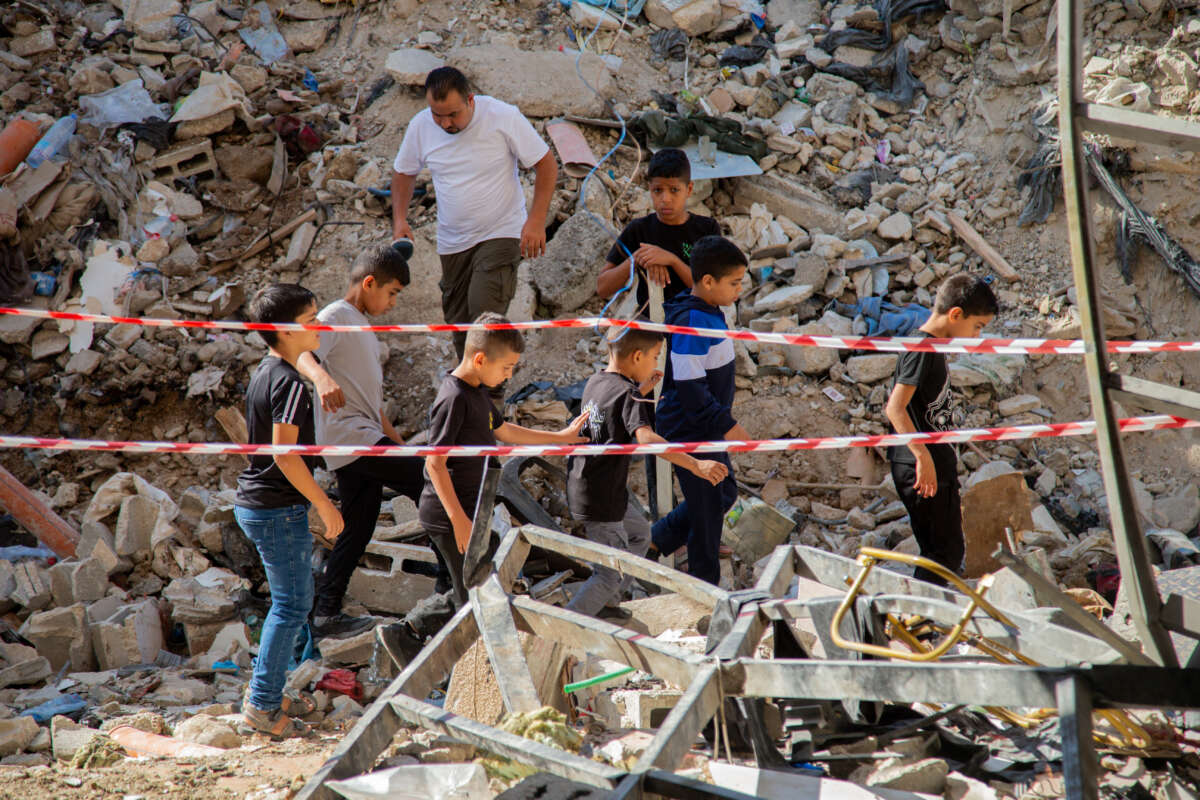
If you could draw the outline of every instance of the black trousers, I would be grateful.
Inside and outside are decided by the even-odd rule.
[[[314,616],[331,616],[339,613],[350,579],[374,533],[382,501],[382,493],[385,486],[408,497],[417,503],[424,484],[423,459],[413,457],[363,456],[335,471],[345,526],[316,581]],[[385,436],[376,445],[395,444]]]
[[[434,549],[448,569],[452,589],[444,592],[436,592],[421,601],[403,618],[423,640],[436,634],[468,600],[468,593],[464,575],[464,554],[459,552],[453,532],[427,531],[427,534]],[[499,538],[493,533],[484,559],[490,561],[499,547]]]
[[[920,555],[938,563],[961,576],[965,552],[965,543],[962,525],[959,489],[956,469],[949,471],[949,476],[942,476],[940,470],[937,491],[932,497],[921,497],[915,489],[916,464],[892,462],[891,470],[897,492],[909,514],[910,524],[920,549]],[[927,570],[919,568],[914,571],[914,578],[939,585],[946,585],[947,581]]]

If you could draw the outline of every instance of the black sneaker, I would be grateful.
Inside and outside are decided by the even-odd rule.
[[[401,671],[417,656],[424,647],[424,643],[416,634],[407,622],[399,622],[375,628],[376,639],[392,659]]]
[[[310,627],[314,638],[344,638],[359,634],[371,628],[378,623],[375,617],[355,617],[339,612],[338,614],[329,616],[314,616],[311,622]]]

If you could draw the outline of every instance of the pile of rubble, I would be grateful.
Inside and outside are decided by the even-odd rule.
[[[258,556],[233,519],[232,492],[211,493],[199,487],[188,488],[175,500],[134,473],[116,473],[101,484],[82,514],[81,535],[73,557],[59,561],[46,549],[14,545],[0,550],[0,591],[0,765],[47,764],[50,756],[69,763],[90,740],[120,726],[218,748],[237,748],[243,741],[236,723],[268,601]],[[373,636],[307,643],[300,666],[289,674],[289,690],[313,691],[319,710],[305,720],[325,730],[337,730],[358,716],[380,683],[370,675],[355,676],[373,657]],[[170,745],[157,741],[123,746],[128,752],[171,754]],[[371,598],[371,571],[357,577],[351,596]]]

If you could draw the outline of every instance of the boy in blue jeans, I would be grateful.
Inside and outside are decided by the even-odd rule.
[[[251,728],[279,739],[305,734],[307,726],[293,718],[314,710],[283,696],[287,666],[313,605],[312,538],[308,522],[308,505],[315,505],[330,539],[336,539],[344,527],[340,514],[312,476],[316,456],[285,455],[251,455],[249,466],[239,475],[235,518],[262,558],[271,596],[271,607],[263,624],[257,657],[243,707],[243,718]],[[247,389],[246,418],[250,444],[315,444],[312,399],[295,365],[301,354],[318,348],[320,335],[314,331],[261,331],[270,351],[254,372]],[[252,322],[314,324],[318,313],[312,292],[296,284],[271,284],[259,292],[249,304],[248,315]]]
[[[673,334],[669,336],[668,356],[664,386],[656,411],[657,432],[669,441],[745,440],[752,437],[732,416],[731,410],[735,386],[735,357],[732,339]],[[653,526],[649,558],[670,554],[687,544],[689,574],[717,585],[720,577],[719,551],[723,516],[737,499],[737,488],[728,454],[716,454],[696,454],[696,458],[718,461],[726,466],[728,474],[716,485],[677,465],[675,470],[684,501]],[[748,261],[735,244],[721,236],[706,236],[697,241],[690,256],[693,286],[665,307],[667,324],[715,329],[727,328],[721,307],[734,304],[741,291]]]

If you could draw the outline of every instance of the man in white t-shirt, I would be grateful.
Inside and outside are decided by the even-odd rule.
[[[437,200],[438,253],[442,264],[442,302],[445,322],[470,322],[485,310],[504,314],[515,290],[516,270],[521,257],[533,258],[545,252],[545,222],[557,178],[557,164],[554,154],[517,107],[487,96],[473,94],[463,73],[450,66],[430,71],[425,83],[427,107],[411,118],[395,160],[391,186],[394,238],[413,238],[407,215],[417,174],[426,168],[430,169]],[[534,198],[528,216],[519,176],[519,168],[535,170]],[[459,358],[462,354],[465,333],[453,335]]]

